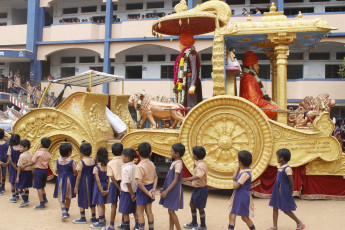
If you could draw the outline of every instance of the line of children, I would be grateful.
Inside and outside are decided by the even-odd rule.
[[[59,148],[59,150],[61,157],[56,160],[54,168],[56,173],[58,176],[56,183],[53,197],[59,200],[62,212],[62,220],[67,218],[70,216],[69,211],[71,199],[75,197],[74,189],[75,184],[76,164],[74,160],[70,158],[72,151],[72,145],[69,143],[62,143]]]
[[[17,164],[21,153],[19,143],[20,145],[20,136],[17,134],[13,134],[10,138],[10,144],[9,142],[10,147],[8,149],[7,156],[8,154],[7,163],[9,165],[8,170],[9,178],[9,182],[11,185],[11,190],[12,196],[9,200],[10,202],[15,203],[16,203],[19,197],[18,191],[15,187],[15,183],[17,175]]]
[[[136,166],[133,161],[136,156],[135,150],[131,148],[124,149],[121,144],[117,143],[112,146],[113,160],[108,163],[108,152],[106,148],[102,147],[97,150],[96,163],[90,156],[92,152],[92,146],[88,143],[82,143],[79,149],[84,158],[77,165],[70,157],[72,153],[72,145],[68,143],[60,144],[60,158],[56,160],[55,169],[58,175],[54,193],[54,197],[59,199],[62,211],[62,219],[68,218],[71,199],[78,193],[78,205],[80,209],[81,218],[73,221],[75,223],[87,223],[85,216],[85,209],[91,208],[92,214],[92,223],[91,228],[101,228],[105,230],[113,230],[118,198],[119,197],[119,211],[122,215],[123,222],[117,229],[130,230],[129,214],[135,214],[136,222],[134,229],[145,229],[144,210],[147,216],[150,230],[154,230],[154,219],[152,209],[152,203],[155,199],[155,192],[157,184],[157,177],[155,165],[148,159],[152,153],[150,143],[142,142],[137,149],[142,161]],[[193,157],[196,162],[192,177],[182,179],[182,171],[183,167],[182,158],[185,152],[184,144],[178,143],[171,146],[171,156],[173,160],[161,191],[161,198],[159,203],[169,210],[169,229],[181,229],[179,221],[175,211],[183,208],[183,191],[181,182],[189,182],[194,188],[190,202],[192,222],[184,225],[185,228],[192,228],[196,230],[202,230],[207,229],[205,221],[205,208],[208,194],[207,179],[207,165],[203,160],[206,155],[206,150],[201,146],[193,146]],[[23,139],[18,145],[19,135],[12,135],[7,161],[15,171],[15,182],[14,187],[19,190],[23,201],[18,207],[23,207],[29,205],[29,189],[32,185],[32,166],[35,165],[34,186],[38,191],[40,203],[35,209],[44,209],[46,201],[45,186],[50,155],[48,151],[51,142],[49,138],[41,138],[41,148],[33,156],[29,151],[31,142]],[[253,204],[250,192],[252,154],[247,151],[239,151],[238,156],[239,165],[233,176],[233,181],[234,190],[230,200],[229,229],[234,229],[236,216],[241,216],[243,220],[251,230],[257,229],[249,217],[253,214]],[[278,213],[279,209],[295,221],[297,225],[297,230],[305,229],[305,224],[292,213],[296,210],[296,205],[292,197],[293,185],[292,171],[288,163],[291,157],[289,149],[281,149],[277,151],[278,169],[277,176],[269,205],[273,207],[273,226],[269,230],[277,230]],[[106,227],[105,212],[105,204],[108,203],[108,197],[111,207],[110,225]],[[197,209],[199,210],[200,218],[200,227],[197,222]],[[98,208],[99,219],[96,219],[95,204]],[[16,191],[12,191],[12,198],[17,200]],[[78,175],[75,183],[76,170]],[[0,145],[6,145],[0,141]],[[0,140],[2,134],[0,129]],[[2,166],[6,164],[2,161]],[[14,176],[10,172],[10,177]],[[17,165],[13,163],[17,161]]]

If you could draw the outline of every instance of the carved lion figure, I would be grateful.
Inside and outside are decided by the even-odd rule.
[[[294,111],[297,113],[293,113],[289,114],[288,119],[288,125],[297,128],[303,128],[307,127],[308,124],[312,124],[317,115],[318,115],[324,111],[326,112],[330,112],[331,108],[335,106],[335,100],[330,98],[328,94],[321,94],[314,98],[312,96],[308,96],[303,99],[299,104],[298,108]]]
[[[181,105],[171,101],[168,97],[157,97],[155,98],[150,95],[146,94],[143,98],[139,112],[142,118],[140,122],[140,126],[142,129],[147,119],[148,119],[151,124],[151,127],[155,129],[157,126],[154,119],[166,119],[173,118],[174,120],[173,124],[172,124],[171,128],[175,128],[178,121],[184,121],[184,116],[180,110],[185,108]],[[130,96],[129,101],[129,106],[134,106],[137,110],[137,106],[140,96],[140,92]]]

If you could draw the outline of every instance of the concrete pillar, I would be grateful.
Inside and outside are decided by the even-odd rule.
[[[188,0],[188,10],[192,9],[194,6],[194,0]]]
[[[112,32],[113,14],[113,4],[112,0],[107,0],[106,5],[106,9],[105,28],[105,33],[104,52],[104,57],[103,68],[103,72],[111,74],[111,69],[110,50],[110,41]],[[103,88],[102,92],[106,94],[109,94],[109,83],[105,83],[107,84],[103,84]]]

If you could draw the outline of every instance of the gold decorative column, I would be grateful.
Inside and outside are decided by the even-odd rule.
[[[277,56],[276,66],[277,72],[276,80],[273,87],[276,88],[275,95],[276,99],[275,102],[277,103],[278,109],[285,110],[287,109],[287,53],[289,49],[289,46],[296,37],[296,33],[278,33],[276,34],[269,34],[268,39],[272,42],[276,44],[276,46],[274,49]],[[284,124],[287,124],[287,113],[283,112],[278,112],[278,116],[277,121]],[[274,87],[275,85],[280,87]]]
[[[214,91],[214,95],[216,96],[225,94],[225,85],[224,70],[225,72],[224,65],[224,60],[225,56],[224,49],[224,37],[219,35],[217,31],[216,31],[214,36],[213,47],[212,63],[213,65],[213,75]],[[235,80],[227,82],[229,84],[229,90],[234,89],[234,85],[232,84],[236,84],[236,79],[235,77]]]

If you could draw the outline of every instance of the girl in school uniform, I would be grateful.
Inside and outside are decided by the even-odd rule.
[[[292,193],[293,193],[294,183],[292,175],[292,170],[288,163],[291,157],[291,152],[287,149],[284,148],[277,151],[277,160],[280,164],[278,167],[277,175],[269,205],[273,207],[273,226],[269,230],[278,230],[277,224],[278,218],[278,208],[282,211],[292,219],[296,222],[297,226],[296,230],[305,229],[305,224],[299,219],[296,216],[292,211],[296,211],[296,205],[293,198]]]
[[[55,167],[55,171],[58,175],[56,182],[54,193],[53,197],[59,200],[62,212],[62,221],[70,216],[68,212],[70,207],[71,199],[75,197],[74,190],[75,182],[76,164],[74,160],[70,158],[72,151],[72,145],[69,143],[62,143],[59,148],[61,157],[56,160]]]
[[[234,229],[235,225],[236,216],[241,216],[243,221],[246,223],[250,230],[255,230],[254,222],[248,217],[253,215],[254,208],[250,192],[251,180],[251,170],[250,165],[252,162],[252,156],[250,152],[244,150],[239,152],[238,155],[239,165],[235,172],[233,176],[233,184],[234,190],[232,196],[230,200],[230,207],[229,224],[228,229],[230,230]]]
[[[9,148],[9,144],[5,141],[4,136],[4,130],[0,129],[0,197],[5,191],[5,184],[6,176],[7,160],[7,153]]]
[[[92,216],[93,217],[89,220],[94,223],[98,222],[96,216],[95,207],[92,203],[93,188],[94,182],[93,169],[95,165],[95,160],[90,157],[92,152],[92,147],[90,143],[83,142],[79,149],[80,152],[83,156],[82,160],[78,163],[77,167],[77,171],[78,175],[76,180],[76,184],[74,190],[75,194],[78,194],[78,206],[80,209],[80,213],[81,217],[73,221],[73,223],[78,224],[86,224],[87,222],[85,215],[85,209],[91,208]]]
[[[181,159],[185,152],[185,146],[181,143],[177,143],[172,145],[171,152],[171,156],[173,161],[166,177],[163,187],[161,191],[161,198],[159,203],[164,207],[168,209],[170,220],[170,225],[169,229],[173,229],[175,225],[177,230],[181,230],[180,224],[177,216],[175,212],[179,209],[183,209],[183,191],[181,182],[183,165]]]
[[[106,223],[105,218],[105,204],[108,203],[108,183],[107,170],[108,156],[108,152],[106,148],[102,147],[100,147],[97,152],[96,159],[97,164],[94,168],[93,172],[95,179],[92,202],[93,205],[97,205],[99,216],[99,222],[95,223],[90,226],[92,228],[101,228],[105,227]]]
[[[17,174],[17,164],[21,153],[20,150],[20,136],[17,134],[12,134],[10,140],[10,148],[8,148],[7,156],[8,154],[7,162],[9,165],[8,172],[9,170],[9,182],[11,183],[11,187],[12,197],[8,200],[12,203],[16,203],[19,198],[19,194],[17,189],[15,189],[15,185]]]

